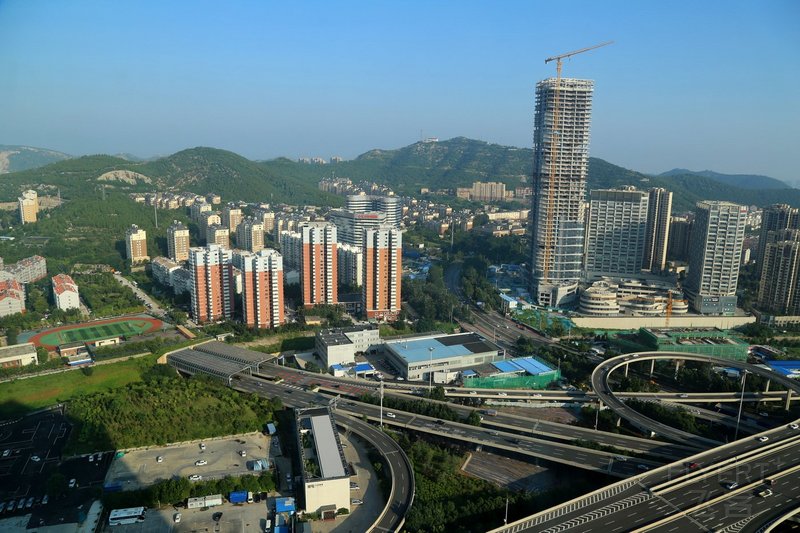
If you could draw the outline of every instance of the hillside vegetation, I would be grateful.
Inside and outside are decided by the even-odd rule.
[[[25,170],[44,166],[59,161],[70,158],[69,155],[56,151],[26,146],[10,145],[0,145],[0,174]]]

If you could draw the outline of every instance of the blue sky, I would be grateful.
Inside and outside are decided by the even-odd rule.
[[[576,57],[565,64],[565,75],[596,80],[591,154],[639,171],[660,172],[677,166],[737,173],[761,173],[788,180],[800,179],[794,156],[800,136],[800,1],[633,2],[629,1],[513,2],[241,2],[0,0],[0,144],[27,144],[76,154],[128,152],[146,157],[200,145],[229,149],[250,158],[340,155],[349,159],[372,148],[397,148],[419,140],[420,134],[445,138],[464,136],[515,146],[530,146],[535,82],[555,74],[554,64],[543,64],[546,57],[612,39],[616,44]]]

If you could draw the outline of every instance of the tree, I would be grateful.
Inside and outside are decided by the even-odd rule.
[[[480,426],[481,424],[481,417],[478,412],[479,411],[473,410],[472,410],[468,416],[466,420],[466,423],[470,425],[476,426]]]
[[[56,472],[48,478],[47,485],[47,494],[52,498],[56,498],[61,496],[66,493],[67,487],[68,487],[66,478],[61,472]]]

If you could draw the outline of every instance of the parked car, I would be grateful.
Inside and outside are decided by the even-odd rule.
[[[9,449],[7,449],[3,452],[2,457],[4,458],[8,457],[11,453],[11,450]]]
[[[351,499],[351,505],[359,505],[363,504],[363,501],[360,499]]]
[[[42,505],[46,505],[49,501],[49,496],[46,494],[43,498],[41,502]]]
[[[157,456],[156,461],[157,459],[157,463],[162,463],[164,458],[162,457],[164,456]]]
[[[69,488],[75,488],[77,485],[77,480],[74,478],[72,478],[69,482]]]
[[[202,466],[207,465],[207,461],[205,460],[198,460],[195,462],[195,466]]]
[[[204,443],[200,443],[199,446],[201,448],[199,449],[204,451],[206,449],[206,445]]]
[[[41,460],[41,458],[37,455],[32,455],[30,459],[35,462],[40,462]]]
[[[188,479],[191,481],[198,481],[202,479],[202,476],[197,474],[192,474],[194,475],[190,475]]]
[[[180,523],[181,521],[182,516],[180,512],[177,513],[176,512],[173,518],[174,523]]]

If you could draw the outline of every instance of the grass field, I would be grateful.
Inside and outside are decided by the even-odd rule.
[[[89,341],[121,336],[128,337],[138,335],[159,329],[162,324],[158,319],[133,317],[109,320],[73,326],[65,326],[41,332],[30,338],[29,342],[52,349],[66,343]]]
[[[0,418],[17,415],[68,400],[74,397],[121,387],[129,383],[141,381],[143,372],[155,364],[155,356],[151,356],[93,367],[91,375],[86,375],[80,369],[44,376],[17,380],[0,384]]]

